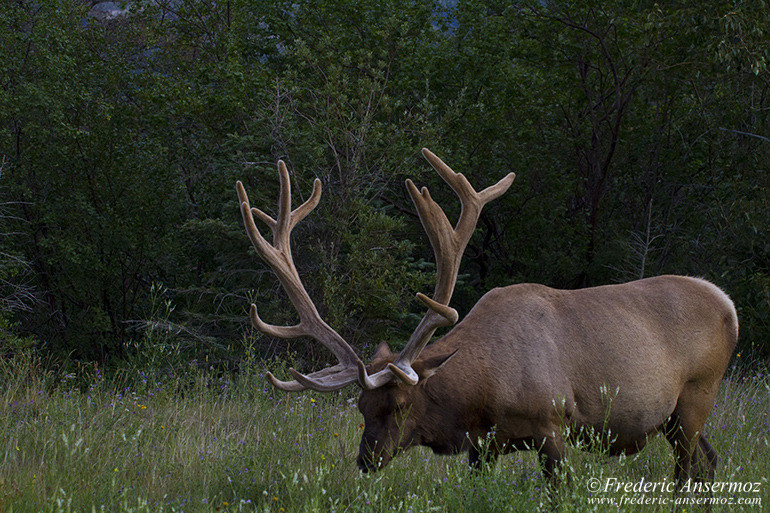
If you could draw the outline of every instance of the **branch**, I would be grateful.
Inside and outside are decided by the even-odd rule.
[[[723,131],[732,132],[734,133],[748,136],[758,138],[767,142],[770,142],[770,138],[765,137],[760,135],[741,131],[730,129],[728,129],[720,127],[719,129]]]

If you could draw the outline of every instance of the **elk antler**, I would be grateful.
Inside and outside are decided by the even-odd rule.
[[[456,283],[461,258],[475,228],[484,205],[505,193],[515,179],[515,173],[510,173],[496,184],[476,193],[464,175],[455,172],[433,153],[424,148],[421,152],[431,165],[450,186],[460,198],[462,209],[457,224],[453,229],[442,209],[431,197],[426,186],[419,191],[411,180],[406,179],[406,185],[434,251],[437,269],[437,278],[432,300],[419,292],[416,297],[427,306],[428,310],[394,363],[388,365],[386,369],[361,380],[362,387],[369,389],[380,386],[394,375],[407,384],[415,385],[419,378],[412,365],[429,341],[436,329],[440,327],[453,325],[458,319],[457,311],[448,306]]]
[[[250,317],[254,326],[267,335],[279,338],[291,338],[310,335],[334,353],[338,360],[338,364],[307,375],[302,374],[293,369],[288,369],[296,381],[280,381],[268,371],[267,376],[274,386],[285,391],[301,391],[309,388],[318,391],[332,391],[358,381],[362,375],[366,380],[366,371],[364,365],[348,343],[322,319],[300,280],[292,258],[290,243],[290,234],[293,227],[311,212],[318,204],[321,194],[321,183],[319,179],[315,180],[311,197],[295,210],[291,211],[291,195],[288,171],[283,161],[279,160],[280,192],[277,220],[256,208],[250,208],[249,199],[240,180],[236,185],[242,215],[247,232],[258,254],[274,271],[299,315],[300,323],[289,327],[276,326],[264,323],[259,316],[255,305],[251,304]],[[274,241],[272,245],[267,242],[256,227],[254,214],[272,229]]]
[[[256,306],[251,304],[250,316],[253,325],[263,333],[278,338],[313,337],[334,353],[339,363],[306,376],[290,368],[295,381],[280,381],[268,371],[267,376],[274,386],[285,391],[301,391],[309,388],[318,391],[333,391],[354,382],[365,389],[371,390],[392,381],[394,377],[410,385],[416,384],[420,378],[411,366],[427,344],[437,328],[454,324],[458,318],[457,311],[448,306],[456,283],[461,258],[478,221],[483,206],[507,191],[516,175],[512,172],[496,184],[477,193],[462,174],[456,173],[427,149],[422,149],[423,155],[460,198],[462,209],[458,222],[453,229],[442,209],[431,198],[427,188],[417,189],[411,180],[406,180],[406,185],[434,251],[437,269],[437,279],[432,299],[418,292],[417,298],[429,308],[396,360],[384,369],[372,375],[368,375],[365,366],[348,343],[323,321],[301,282],[291,256],[290,235],[292,228],[317,206],[321,195],[320,179],[315,180],[311,197],[295,210],[291,211],[291,196],[288,172],[283,161],[278,162],[281,188],[278,217],[274,219],[257,208],[250,208],[248,197],[240,180],[236,185],[242,215],[248,235],[261,258],[272,268],[299,314],[300,322],[296,326],[283,327],[266,324],[258,316]],[[255,224],[254,214],[270,227],[274,237],[272,246],[264,239]]]

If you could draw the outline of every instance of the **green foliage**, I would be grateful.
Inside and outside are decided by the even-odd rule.
[[[595,285],[664,273],[703,275],[724,288],[739,306],[742,351],[761,361],[770,355],[767,228],[770,149],[767,36],[770,19],[764,1],[664,5],[648,2],[532,2],[302,1],[152,2],[113,22],[96,22],[81,3],[44,0],[13,2],[0,14],[0,203],[0,291],[6,299],[24,290],[26,307],[3,311],[4,333],[37,338],[45,352],[88,360],[134,360],[142,355],[152,303],[151,283],[164,283],[180,360],[207,356],[229,362],[241,358],[251,337],[245,311],[252,300],[273,323],[290,322],[296,317],[270,272],[253,254],[240,224],[233,183],[243,179],[255,205],[274,210],[278,191],[275,163],[281,157],[289,164],[296,202],[307,196],[317,176],[325,189],[319,208],[294,231],[294,258],[307,289],[328,321],[364,353],[384,338],[397,348],[420,317],[413,293],[430,291],[432,254],[402,183],[406,176],[427,187],[452,218],[459,213],[455,196],[419,157],[419,148],[426,145],[479,188],[514,170],[518,175],[509,194],[487,207],[466,253],[453,306],[466,313],[489,287],[529,281],[560,287]],[[299,341],[299,361],[311,367],[328,356]],[[256,346],[263,357],[286,351],[287,343],[259,338]]]
[[[18,334],[19,329],[18,324],[11,319],[9,315],[0,314],[0,355],[4,358],[11,358],[17,355],[32,352],[36,349],[36,339],[31,335],[23,336]]]
[[[5,442],[0,449],[0,507],[4,511],[233,511],[476,511],[617,511],[622,493],[592,493],[588,488],[590,478],[636,483],[673,480],[673,460],[669,444],[660,436],[634,457],[610,458],[569,448],[565,464],[573,482],[558,489],[559,503],[550,503],[535,455],[528,451],[502,456],[496,466],[478,475],[469,474],[466,455],[438,456],[424,448],[408,450],[378,474],[362,475],[355,466],[362,419],[345,395],[317,394],[275,395],[257,367],[246,368],[238,378],[192,367],[178,373],[140,367],[117,379],[101,375],[98,367],[81,365],[66,374],[52,372],[36,358],[0,360],[0,435]],[[724,383],[706,428],[709,441],[720,457],[716,481],[761,482],[761,499],[766,499],[768,464],[768,384],[766,375],[733,373]],[[651,511],[650,505],[625,505],[623,511]],[[651,493],[644,496],[674,500],[670,493]],[[757,494],[737,494],[732,498],[755,499]],[[600,497],[605,503],[590,503]]]

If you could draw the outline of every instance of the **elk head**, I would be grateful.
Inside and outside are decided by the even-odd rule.
[[[304,336],[310,336],[329,349],[337,358],[337,364],[307,375],[289,368],[293,381],[281,381],[268,371],[267,377],[274,386],[285,391],[313,390],[327,393],[354,383],[362,389],[358,407],[366,420],[358,463],[363,471],[381,468],[398,452],[414,444],[426,399],[418,383],[424,382],[441,369],[454,353],[428,358],[419,358],[437,328],[456,324],[458,312],[449,306],[457,278],[461,258],[474,230],[484,205],[507,191],[516,176],[512,172],[496,184],[480,192],[475,191],[463,175],[455,172],[426,148],[422,154],[461,199],[462,209],[454,229],[442,209],[433,200],[425,186],[419,191],[411,180],[406,180],[406,185],[433,248],[437,270],[436,283],[432,299],[418,292],[417,297],[428,309],[400,354],[392,354],[385,344],[381,344],[370,365],[365,365],[350,345],[322,319],[303,286],[293,262],[290,243],[290,234],[293,227],[312,211],[321,199],[321,182],[316,178],[310,199],[292,211],[288,171],[283,161],[279,161],[280,191],[277,220],[251,205],[241,182],[236,185],[242,215],[247,232],[258,254],[274,271],[299,315],[298,325],[287,327],[270,325],[262,321],[255,305],[251,305],[250,318],[256,328],[267,335],[286,339]],[[273,231],[272,245],[263,237],[256,226],[255,215]]]

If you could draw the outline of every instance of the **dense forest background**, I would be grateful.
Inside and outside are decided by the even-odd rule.
[[[184,0],[132,1],[118,17],[89,15],[90,3],[62,0],[7,0],[0,11],[0,355],[26,351],[109,366],[129,362],[215,362],[235,366],[246,358],[290,357],[308,368],[330,357],[311,343],[271,340],[250,328],[246,308],[255,301],[263,318],[279,325],[296,317],[273,275],[251,249],[241,222],[234,183],[243,179],[253,204],[274,212],[278,194],[277,159],[288,163],[296,201],[307,197],[317,176],[325,189],[319,206],[294,232],[294,258],[309,292],[325,319],[365,355],[382,339],[400,348],[422,313],[413,294],[432,290],[433,255],[403,185],[405,177],[427,187],[452,218],[460,206],[450,190],[421,158],[419,149],[427,146],[480,189],[514,170],[518,176],[508,193],[487,207],[466,253],[453,304],[463,315],[488,288],[519,282],[537,282],[560,288],[592,286],[666,273],[702,276],[721,286],[735,300],[741,322],[740,361],[768,362],[770,334],[770,8],[764,0],[687,2],[335,0]]]

